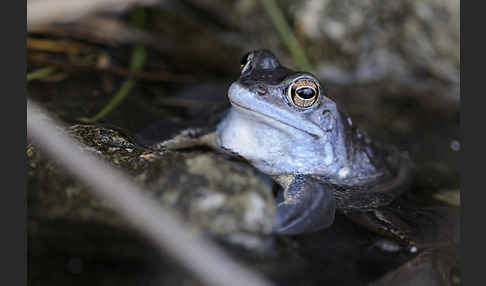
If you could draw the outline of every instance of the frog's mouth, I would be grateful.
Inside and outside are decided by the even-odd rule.
[[[228,91],[228,98],[233,107],[238,111],[249,117],[249,120],[260,121],[292,135],[296,130],[313,138],[314,140],[327,138],[329,134],[318,125],[290,110],[286,110],[283,102],[281,103],[272,101],[272,98],[263,98],[247,88],[246,86],[242,86],[239,82],[234,82],[230,87]]]
[[[256,114],[260,117],[262,117],[275,121],[279,122],[281,124],[291,127],[307,134],[311,136],[315,139],[321,138],[320,137],[320,136],[309,131],[298,127],[289,123],[279,119],[267,114],[265,114],[256,110],[250,108],[230,100],[230,104],[231,103],[233,107],[240,109],[246,112]]]

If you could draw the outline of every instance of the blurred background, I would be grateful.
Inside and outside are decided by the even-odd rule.
[[[163,204],[174,208],[199,232],[209,235],[234,257],[279,285],[320,285],[324,283],[350,285],[460,285],[460,271],[457,255],[459,242],[460,174],[458,165],[461,143],[459,126],[460,104],[460,2],[451,0],[306,0],[302,1],[250,0],[68,0],[27,0],[27,86],[30,97],[68,126],[67,132],[79,139],[90,150],[130,174]],[[139,145],[154,143],[172,136],[181,128],[213,125],[229,106],[226,96],[227,86],[239,76],[240,57],[250,50],[268,48],[288,67],[312,72],[320,79],[328,94],[363,129],[373,136],[409,151],[417,166],[418,172],[411,195],[414,206],[434,215],[416,218],[428,250],[416,255],[404,252],[384,253],[375,248],[377,237],[339,217],[332,228],[312,235],[279,239],[269,234],[274,206],[269,179],[243,163],[231,161],[206,151],[172,152],[165,154],[147,154]],[[130,229],[110,208],[109,204],[93,199],[82,184],[73,179],[29,143],[27,147],[28,167],[29,285],[202,285],[168,257],[154,254],[152,245]]]

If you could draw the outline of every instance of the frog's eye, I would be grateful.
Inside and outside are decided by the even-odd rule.
[[[294,82],[289,87],[287,93],[288,98],[290,99],[292,103],[299,107],[303,108],[307,108],[312,106],[316,102],[319,95],[319,91],[318,87],[316,83],[310,80],[306,79],[302,79]]]
[[[248,53],[244,54],[240,60],[241,75],[247,72],[250,68],[250,64],[253,57],[253,53],[251,52],[246,52]]]

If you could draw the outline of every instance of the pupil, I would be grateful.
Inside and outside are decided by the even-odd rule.
[[[301,88],[296,91],[297,95],[302,98],[305,99],[310,99],[315,96],[315,92],[312,88],[304,87],[306,88]]]

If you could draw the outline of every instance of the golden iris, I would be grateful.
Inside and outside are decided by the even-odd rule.
[[[310,80],[298,80],[291,84],[291,85],[288,89],[288,97],[295,105],[299,107],[306,108],[310,107],[317,101],[318,95],[318,87],[316,83]]]

